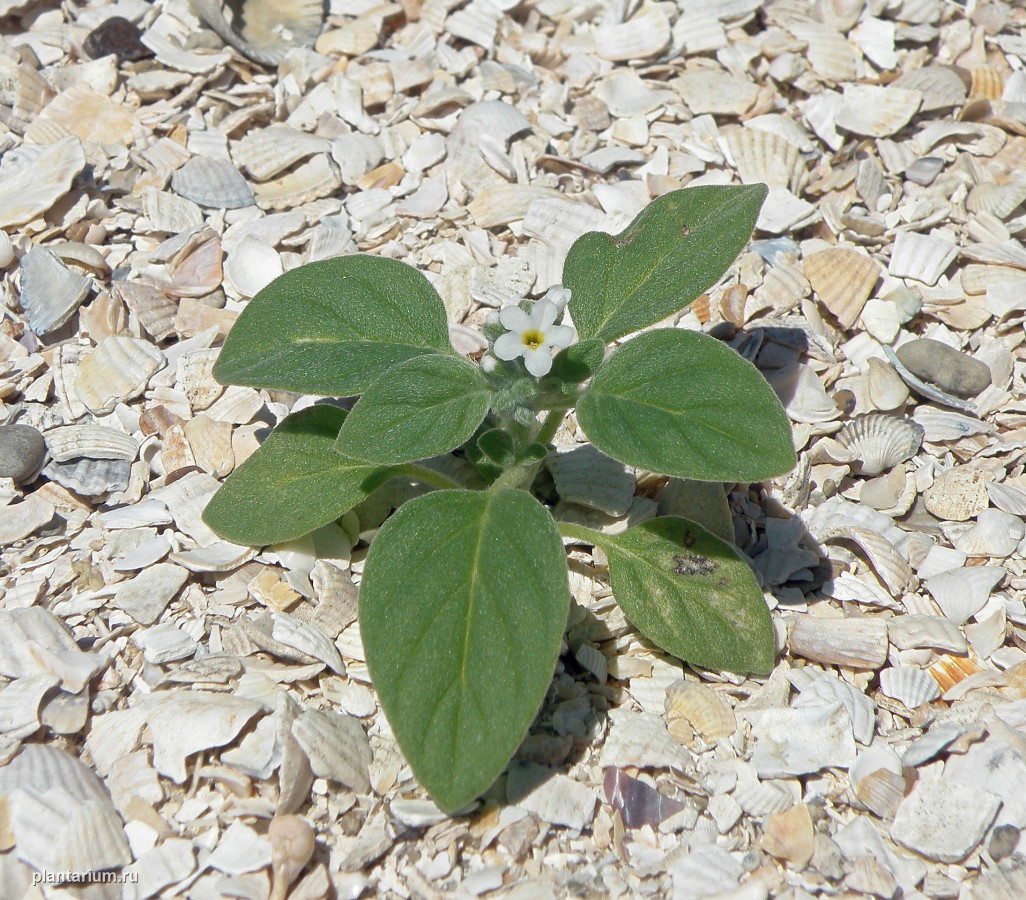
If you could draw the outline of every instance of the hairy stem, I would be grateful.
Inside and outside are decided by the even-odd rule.
[[[562,407],[552,409],[548,412],[534,440],[542,444],[546,444],[550,443],[568,411],[569,407]]]
[[[561,521],[557,521],[556,524],[562,536],[575,539],[593,545],[597,545],[596,537],[601,537],[600,533],[587,527],[568,522]]]
[[[442,473],[415,463],[408,463],[403,465],[397,466],[393,469],[393,477],[410,477],[436,488],[445,489],[459,489],[465,486]]]

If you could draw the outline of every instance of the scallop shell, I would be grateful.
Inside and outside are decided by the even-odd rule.
[[[820,706],[835,702],[841,702],[847,711],[851,720],[854,738],[860,743],[866,745],[872,741],[876,722],[876,705],[865,693],[847,682],[830,674],[824,674],[814,678],[800,689],[800,695],[792,705],[795,709],[805,706]]]
[[[990,65],[980,65],[970,68],[971,84],[968,97],[970,101],[979,99],[1000,100],[1004,89],[1004,78],[999,69]]]
[[[200,414],[189,420],[182,427],[184,436],[187,441],[196,465],[216,477],[224,477],[231,473],[235,467],[235,458],[232,446],[232,427],[229,423],[215,420],[204,414]]]
[[[110,427],[93,425],[70,425],[49,430],[44,435],[48,450],[55,461],[62,462],[79,457],[87,457],[93,459],[113,459],[134,460],[138,450],[138,442],[129,435]]]
[[[973,213],[989,213],[1002,220],[1008,218],[1026,199],[1026,179],[1018,178],[1003,185],[998,185],[991,182],[982,182],[974,186],[966,199],[966,208]],[[1023,274],[1019,272],[1020,279]]]
[[[725,73],[713,70],[688,71],[672,80],[671,84],[680,94],[688,106],[695,115],[707,114],[740,116],[752,107],[758,95],[758,87],[754,82]]]
[[[9,806],[9,825],[15,840],[17,858],[41,871],[81,875],[124,866],[131,862],[132,856],[120,819],[107,790],[94,772],[73,756],[55,747],[30,743],[9,764],[0,768],[0,794]]]
[[[904,72],[891,83],[891,87],[917,91],[923,96],[920,112],[927,112],[961,105],[965,101],[967,94],[966,85],[953,66],[931,65]]]
[[[806,277],[827,309],[833,314],[844,328],[850,328],[858,318],[881,273],[879,265],[867,255],[854,249],[843,247],[836,247],[814,253],[803,259],[803,269]]]
[[[1026,528],[1022,519],[1001,510],[988,508],[980,512],[974,525],[953,540],[955,548],[972,557],[982,557],[1003,558],[1011,556],[1026,534]]]
[[[727,738],[733,735],[737,728],[737,721],[733,710],[721,694],[702,684],[690,681],[680,680],[668,686],[666,690],[665,712],[668,728],[679,719],[685,719],[700,737],[710,742],[718,738]]]
[[[339,171],[327,153],[317,154],[294,170],[273,180],[254,185],[253,190],[255,201],[260,208],[267,210],[289,209],[330,195],[338,189],[342,182]]]
[[[964,656],[944,655],[934,664],[928,670],[931,675],[937,682],[943,694],[969,677],[982,671],[981,667],[973,660]]]
[[[924,493],[924,502],[928,511],[942,520],[965,521],[977,515],[990,504],[986,486],[991,477],[983,469],[969,465],[960,465],[943,472]]]
[[[60,92],[42,113],[41,121],[54,122],[62,126],[65,131],[84,141],[123,146],[132,143],[137,121],[132,109],[128,104],[120,103],[84,84],[76,84]]]
[[[815,21],[790,23],[785,27],[796,37],[808,44],[806,55],[809,62],[815,72],[826,80],[834,82],[854,81],[857,76],[857,59],[853,49],[845,36],[829,26]]]
[[[234,209],[252,205],[254,201],[252,191],[246,181],[232,163],[227,160],[198,156],[194,156],[173,173],[170,186],[179,195],[203,207],[222,209]]]
[[[888,645],[887,626],[881,619],[833,619],[803,615],[797,617],[790,631],[788,643],[792,653],[820,662],[857,668],[872,669],[880,668],[886,661]]]
[[[984,607],[991,593],[997,585],[1006,575],[1005,569],[997,566],[974,566],[949,570],[925,579],[923,583],[947,617],[957,625],[963,624]]]
[[[721,129],[720,142],[731,162],[737,170],[743,183],[749,184],[763,182],[771,188],[785,188],[798,195],[808,180],[808,173],[798,148],[783,138],[769,132],[746,127],[735,127]]]
[[[928,285],[935,285],[941,276],[955,258],[958,252],[957,243],[946,238],[909,231],[897,233],[892,250],[888,271],[891,276],[914,279]]]
[[[187,199],[167,191],[161,191],[151,187],[145,187],[142,192],[141,206],[144,219],[140,222],[139,229],[156,232],[178,234],[203,224],[203,215],[198,205]]]
[[[905,590],[913,580],[914,576],[908,563],[889,540],[877,532],[868,528],[843,526],[829,529],[822,536],[823,541],[836,540],[849,540],[855,543],[864,551],[877,575],[894,594],[899,594]]]
[[[908,709],[915,709],[938,698],[941,692],[936,681],[927,671],[915,666],[893,666],[879,672],[880,688],[885,695],[899,701]]]
[[[328,152],[332,144],[324,138],[303,132],[289,126],[278,124],[248,133],[233,149],[232,156],[239,165],[258,181],[265,181],[279,174],[298,162],[318,153]]]
[[[760,781],[752,777],[738,778],[738,783],[731,795],[737,804],[749,815],[759,817],[783,812],[795,805],[795,797],[785,785],[778,781]]]
[[[445,21],[446,33],[478,45],[488,51],[492,50],[496,31],[504,15],[502,8],[488,0],[473,0],[468,5],[450,14]]]
[[[965,653],[969,648],[958,626],[949,619],[930,615],[904,615],[892,619],[888,624],[888,632],[891,643],[900,650],[928,648],[956,653]]]
[[[653,6],[644,6],[641,11],[625,22],[603,25],[596,28],[593,34],[595,51],[600,58],[611,61],[622,61],[634,59],[644,59],[657,55],[668,46],[671,38],[670,24],[664,12]]]
[[[68,192],[74,179],[85,167],[85,156],[81,142],[77,137],[68,136],[43,149],[34,160],[18,172],[18,177],[6,177],[0,180],[0,228],[23,225],[44,214],[61,197]]]
[[[372,752],[365,732],[358,720],[353,717],[316,709],[307,709],[292,724],[292,734],[309,759],[314,775],[334,780],[358,793],[366,793],[370,790],[369,765],[372,759]]]
[[[836,118],[837,127],[856,134],[876,138],[887,137],[901,130],[918,110],[922,102],[922,95],[919,91],[865,84],[849,84],[844,86],[843,101]]]
[[[557,451],[549,455],[546,465],[552,475],[556,489],[562,499],[602,511],[617,518],[626,514],[633,499],[635,487],[635,478],[624,466],[588,444],[570,449]]]
[[[895,465],[913,457],[920,450],[925,432],[923,427],[911,419],[879,414],[868,414],[857,418],[843,426],[836,436],[837,441],[855,454],[855,459],[861,462],[861,473],[870,476],[878,475]]]
[[[131,474],[131,461],[123,459],[97,459],[81,458],[62,462],[52,461],[44,467],[42,474],[51,480],[85,497],[97,496],[113,491],[125,490],[129,485]]]
[[[35,246],[21,258],[20,301],[30,325],[37,335],[43,335],[53,331],[69,320],[89,292],[92,283],[90,279],[71,271],[52,253],[43,247]]]
[[[104,415],[112,411],[119,402],[138,396],[145,388],[150,378],[164,363],[164,354],[149,342],[122,336],[113,336],[105,339],[92,351],[85,356],[79,365],[78,378],[75,387],[78,396],[88,409],[96,415]]]
[[[193,0],[193,6],[205,22],[227,43],[254,61],[268,65],[276,65],[292,48],[313,46],[321,30],[324,19],[324,3],[319,0],[288,0],[284,3],[273,0],[229,0],[225,3],[220,0]],[[231,20],[226,15],[226,8],[232,12]]]

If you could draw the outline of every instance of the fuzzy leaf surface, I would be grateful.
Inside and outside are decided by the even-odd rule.
[[[730,545],[692,521],[679,517],[658,517],[613,536],[594,532],[594,541],[607,555],[613,595],[633,624],[649,639],[679,659],[709,668],[744,673],[768,674],[774,665],[775,637],[769,611],[753,572]]]
[[[577,420],[596,447],[621,462],[663,474],[708,481],[759,481],[789,471],[796,463],[789,423],[778,398],[756,367],[721,342],[704,334],[676,329],[662,329],[642,334],[619,347],[604,363],[578,401]]]
[[[346,415],[345,411],[331,406],[317,405],[287,417],[249,458],[231,474],[209,502],[202,518],[212,530],[225,540],[242,545],[263,546],[295,539],[336,519],[357,504],[390,476],[390,469],[348,459],[334,450],[334,443]]]
[[[473,435],[487,413],[491,396],[489,385],[478,367],[460,358],[431,354],[411,359],[397,366],[367,389],[355,405],[338,435],[336,447],[344,456],[381,464],[398,464],[445,453],[457,447]]]
[[[391,367],[428,352],[456,355],[450,344],[444,304],[429,281],[420,272],[396,260],[366,255],[353,255],[311,263],[284,273],[252,298],[227,337],[212,374],[219,382],[334,396],[347,396],[363,392]]]
[[[371,677],[394,733],[415,775],[444,810],[452,811],[468,803],[491,785],[519,746],[541,704],[551,680],[569,610],[569,592],[564,549],[553,520],[541,504],[523,490],[441,490],[419,497],[402,506],[384,525],[373,542],[367,558],[360,599],[360,629]]]
[[[768,188],[762,184],[746,185],[707,185],[670,192],[654,200],[618,235],[590,232],[578,239],[570,249],[564,266],[563,285],[572,291],[569,308],[580,338],[596,337],[607,342],[654,323],[683,308],[718,281],[750,239]]]

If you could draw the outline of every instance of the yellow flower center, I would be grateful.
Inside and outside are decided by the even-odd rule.
[[[527,329],[522,336],[522,343],[532,350],[537,350],[544,342],[544,333],[536,329]]]

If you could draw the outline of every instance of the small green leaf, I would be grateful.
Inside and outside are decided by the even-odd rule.
[[[742,673],[768,674],[774,665],[775,637],[769,611],[753,572],[730,545],[691,521],[678,517],[658,517],[616,535],[594,533],[593,540],[607,555],[612,593],[630,620],[646,637],[671,654],[696,665]]]
[[[451,811],[464,805],[490,786],[520,745],[544,698],[553,673],[569,611],[569,593],[565,555],[556,526],[544,508],[524,491],[508,489],[493,491],[437,491],[406,503],[386,522],[374,540],[367,558],[360,596],[360,630],[373,683],[393,731],[415,775],[443,809]]]
[[[212,373],[221,383],[246,385],[307,393],[341,396],[362,393],[388,368],[425,353],[456,354],[450,344],[444,304],[423,274],[399,261],[365,255],[354,255],[316,262],[293,269],[273,281],[251,300],[231,330]]]
[[[501,467],[509,467],[516,462],[514,443],[509,433],[504,430],[496,428],[487,430],[477,438],[477,445],[489,460]]]
[[[656,322],[685,307],[720,278],[750,238],[768,189],[762,184],[736,186],[709,185],[683,189],[663,195],[647,206],[623,232],[614,236],[593,232],[584,235],[571,247],[564,266],[563,285],[572,291],[569,308],[581,338],[597,337],[607,342]]]
[[[365,391],[352,410],[338,436],[335,448],[345,456],[381,464],[398,464],[445,453],[457,447],[472,435],[487,413],[491,394],[488,384],[478,367],[460,358],[432,354],[413,358],[396,367]]]
[[[317,405],[287,417],[253,454],[234,471],[215,494],[203,512],[203,521],[224,540],[243,545],[262,546],[292,540],[340,517],[390,477],[391,470],[345,458],[334,450],[334,442],[346,416],[345,411],[331,406]]]
[[[789,423],[777,397],[756,367],[715,339],[699,333],[676,329],[663,329],[645,333],[620,346],[604,363],[578,401],[577,414],[579,423],[596,447],[623,463],[664,474],[707,481],[759,481],[789,471],[796,463]]]
[[[602,363],[604,354],[604,343],[597,339],[589,339],[574,343],[563,349],[554,357],[551,371],[543,380],[543,385],[550,381],[573,385],[579,384],[592,376]]]

